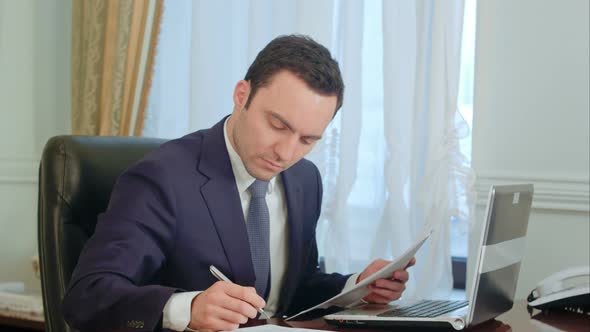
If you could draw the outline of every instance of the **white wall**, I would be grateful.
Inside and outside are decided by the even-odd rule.
[[[521,268],[517,297],[524,298],[537,282],[549,274],[569,266],[590,264],[589,179],[589,158],[589,1],[583,0],[479,0],[478,4],[473,139],[473,165],[478,175],[477,188],[479,197],[486,197],[490,183],[519,182],[531,182],[535,184],[535,197],[528,231],[527,248]]]
[[[71,4],[69,0],[40,1],[28,0],[20,1],[0,0],[0,281],[24,280],[30,287],[39,288],[39,280],[33,277],[30,258],[37,253],[37,166],[43,146],[48,137],[69,132],[70,94],[69,77]]]

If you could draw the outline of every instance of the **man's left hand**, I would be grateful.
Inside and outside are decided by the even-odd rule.
[[[368,302],[373,303],[386,304],[392,301],[399,299],[405,289],[405,284],[409,278],[409,273],[405,270],[415,264],[416,259],[412,258],[408,264],[404,269],[394,271],[390,278],[384,278],[375,280],[373,283],[369,284],[369,289],[372,291],[362,299]],[[390,261],[379,259],[377,259],[367,266],[367,268],[358,276],[357,283],[368,277],[390,263]]]

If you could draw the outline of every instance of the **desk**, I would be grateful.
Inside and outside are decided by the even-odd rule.
[[[590,331],[590,316],[576,314],[563,312],[543,313],[536,311],[532,320],[526,309],[526,302],[521,300],[515,303],[514,307],[508,312],[500,316],[495,320],[471,328],[465,331],[488,332],[507,332],[511,331],[518,332],[551,331],[557,332],[559,331],[572,332],[583,331],[587,332]],[[267,324],[334,331],[365,332],[382,332],[387,330],[381,329],[339,328],[329,325],[320,319],[312,321],[302,322],[289,322],[287,323],[280,319],[271,319],[266,321],[253,321],[246,325],[249,326]],[[5,317],[0,316],[0,331],[23,331],[44,330],[43,323]],[[400,331],[405,330],[400,327]]]
[[[518,332],[549,331],[559,331],[574,332],[581,331],[590,332],[590,316],[586,316],[577,314],[562,312],[542,313],[538,311],[533,312],[533,319],[531,319],[527,311],[525,301],[521,300],[516,302],[513,308],[508,312],[500,316],[497,319],[475,326],[464,331],[491,332],[507,332],[511,331]],[[385,329],[340,328],[329,325],[321,319],[303,322],[285,322],[280,319],[271,319],[266,321],[254,321],[246,325],[249,326],[267,324],[333,331],[367,332],[386,331]],[[403,331],[405,328],[399,328],[398,331]],[[430,331],[437,331],[435,328]]]
[[[20,314],[16,315],[11,312],[0,310],[0,331],[44,331],[45,329],[44,322],[38,317],[32,315],[30,316],[24,314]]]

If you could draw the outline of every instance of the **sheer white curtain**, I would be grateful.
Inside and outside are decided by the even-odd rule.
[[[387,196],[381,221],[378,228],[373,254],[385,251],[399,253],[406,248],[414,237],[426,227],[434,227],[436,231],[417,256],[419,264],[414,268],[415,282],[409,284],[409,292],[418,296],[437,294],[441,296],[452,289],[452,270],[450,252],[450,221],[452,217],[469,219],[469,200],[473,185],[473,176],[465,157],[460,153],[459,140],[466,135],[467,125],[461,116],[457,105],[461,56],[461,47],[464,7],[464,1],[384,1],[383,15],[384,39],[384,121],[388,160],[385,164],[385,180]],[[404,234],[393,238],[387,235],[397,232]]]
[[[232,96],[235,83],[244,77],[249,65],[261,49],[277,35],[296,33],[308,34],[329,48],[333,45],[333,18],[336,1],[305,0],[301,1],[245,0],[165,1],[159,46],[150,101],[144,132],[144,136],[177,137],[194,130],[209,127],[231,112],[233,107]]]
[[[209,127],[231,111],[234,84],[245,75],[247,68],[258,52],[273,38],[282,34],[300,33],[309,35],[329,48],[340,64],[346,87],[344,105],[310,156],[322,172],[324,184],[323,212],[318,228],[319,253],[324,257],[326,270],[346,273],[358,271],[374,258],[391,258],[401,253],[427,224],[437,224],[437,231],[418,256],[419,263],[413,269],[408,295],[431,295],[433,290],[450,291],[452,285],[449,229],[451,216],[467,217],[463,198],[470,184],[470,169],[466,167],[458,145],[464,124],[457,110],[457,98],[463,13],[463,0],[439,2],[432,0],[369,1],[341,0],[273,1],[269,0],[167,1],[165,7],[153,85],[144,132],[144,136],[177,137],[198,129]]]

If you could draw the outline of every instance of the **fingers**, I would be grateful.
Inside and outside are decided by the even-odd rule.
[[[223,321],[233,324],[244,324],[248,321],[248,317],[242,314],[241,314],[237,311],[229,310],[225,308],[216,307],[214,312],[210,313]],[[255,317],[256,315],[256,310],[254,316]],[[254,317],[249,317],[252,318]]]
[[[380,259],[376,259],[370,265],[371,267],[376,268],[377,271],[391,262],[386,260]]]
[[[370,295],[364,298],[366,302],[378,304],[387,304],[391,301],[381,296],[373,294]]]
[[[400,293],[387,289],[383,288],[379,288],[372,286],[374,287],[368,287],[371,289],[372,293],[380,296],[391,301],[400,297]]]
[[[371,293],[364,298],[364,300],[370,303],[385,304],[387,304],[393,300],[383,296],[375,293]]]
[[[214,330],[212,331],[225,330],[233,330],[238,328],[239,324],[243,324],[247,322],[248,318],[255,318],[257,314],[257,308],[263,307],[265,304],[264,300],[258,296],[252,287],[243,287],[227,282],[218,282],[216,283],[193,299],[191,306],[191,320],[189,324],[189,328],[201,331]]]
[[[357,279],[357,283],[378,271],[385,266],[391,262],[381,259],[376,259],[367,266],[363,272],[361,272],[361,273]]]
[[[263,308],[266,304],[263,298],[258,295],[253,287],[245,287],[230,283],[227,283],[227,285],[225,288],[225,293],[230,296],[237,299],[244,301],[248,303],[255,308]]]
[[[397,270],[392,273],[391,278],[378,279],[369,286],[371,293],[363,299],[372,303],[387,303],[399,299],[406,288],[405,284],[409,279],[409,274],[406,270],[411,266],[415,265],[416,261],[415,257],[412,257],[404,269]],[[390,261],[379,259],[377,259],[370,264],[359,276],[357,282],[359,282],[380,269],[384,266],[390,263]]]
[[[249,318],[235,311],[229,310],[225,308],[213,305],[206,305],[201,311],[204,317],[209,318],[209,320],[205,320],[203,321],[205,328],[213,328],[215,324],[219,323],[228,324],[232,324],[237,325],[246,323]]]
[[[223,302],[221,302],[224,309],[241,314],[242,315],[247,318],[255,318],[258,313],[256,309],[250,304],[244,301],[233,298],[230,298]],[[234,319],[229,321],[235,321]]]
[[[409,274],[407,271],[403,270],[396,270],[398,271],[394,271],[393,276],[392,274],[393,279],[397,280],[403,283],[407,282],[409,279]]]
[[[373,284],[369,285],[369,287],[373,286],[377,289],[384,289],[396,292],[403,292],[406,288],[405,284],[406,283],[395,280],[385,279],[377,279]]]
[[[409,273],[404,269],[402,270],[397,270],[393,272],[391,278],[384,278],[375,280],[369,287],[371,293],[363,299],[363,300],[373,303],[385,304],[400,298],[406,288],[405,284],[409,279]],[[412,258],[406,268],[414,264],[416,259]]]
[[[406,266],[404,269],[404,270],[410,267],[415,265],[416,263],[416,259],[414,256]]]
[[[399,299],[406,287],[403,283],[386,279],[381,279],[372,284],[368,286],[371,291],[371,296],[377,296],[380,301],[375,303],[387,303]]]

